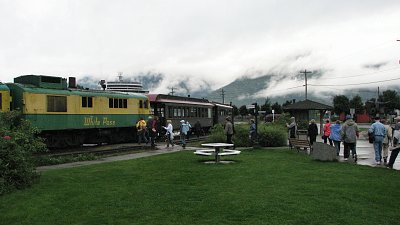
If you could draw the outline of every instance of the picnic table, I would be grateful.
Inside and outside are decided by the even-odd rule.
[[[241,151],[236,150],[224,149],[227,147],[233,147],[234,145],[235,144],[223,143],[204,143],[206,144],[202,144],[202,146],[207,147],[212,147],[215,149],[201,149],[194,152],[194,154],[207,156],[211,156],[214,155],[215,157],[215,163],[219,163],[220,161],[220,156],[232,155],[236,155],[240,154]]]

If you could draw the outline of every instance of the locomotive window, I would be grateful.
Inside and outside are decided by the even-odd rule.
[[[50,112],[67,112],[67,97],[65,96],[47,96],[47,111]]]
[[[92,97],[88,97],[88,102],[87,100],[88,104],[88,107],[91,108],[93,107],[93,101]]]
[[[139,108],[143,108],[143,101],[141,100],[139,100]]]
[[[109,108],[127,108],[127,99],[110,98],[109,99]]]
[[[82,107],[87,107],[87,97],[82,97]]]
[[[148,104],[149,106],[148,100],[145,100],[144,103],[144,108],[148,109]]]
[[[92,108],[92,97],[82,97],[82,107],[87,107]]]

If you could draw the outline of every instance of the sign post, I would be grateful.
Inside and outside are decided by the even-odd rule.
[[[272,112],[273,118],[272,122],[274,122],[274,109],[272,109]]]

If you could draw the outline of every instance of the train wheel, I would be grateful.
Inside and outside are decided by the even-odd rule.
[[[66,134],[64,138],[65,142],[68,147],[78,147],[82,145],[82,139],[81,141],[80,135],[76,134]]]

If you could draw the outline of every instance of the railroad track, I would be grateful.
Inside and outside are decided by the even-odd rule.
[[[119,153],[131,153],[140,152],[148,150],[153,150],[149,144],[142,144],[140,145],[136,143],[122,143],[124,144],[101,145],[102,146],[95,145],[85,146],[77,148],[52,151],[46,153],[34,155],[40,157],[56,157],[71,156],[75,156],[85,154],[92,154],[101,156],[102,155],[111,155]],[[208,136],[200,136],[199,138],[195,137],[191,137],[185,141],[188,143],[190,143],[207,140]],[[174,142],[179,145],[179,137],[175,137]],[[165,145],[161,140],[155,143],[162,146]]]

